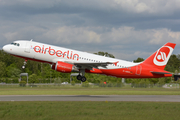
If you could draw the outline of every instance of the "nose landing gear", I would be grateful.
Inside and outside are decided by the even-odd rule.
[[[24,61],[24,66],[23,64],[22,69],[25,69],[25,65],[27,64],[27,60]]]

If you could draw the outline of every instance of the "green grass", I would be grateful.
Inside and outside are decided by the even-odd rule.
[[[29,87],[10,86],[0,86],[0,95],[180,95],[180,89],[174,89],[160,88],[154,87],[156,88],[138,88],[124,87],[120,88],[112,87],[108,87],[104,88],[100,87],[90,87],[86,88],[78,86],[56,86],[50,85],[52,86],[47,86]]]
[[[160,102],[109,102],[111,101],[95,102],[90,101],[76,102],[57,101],[49,102],[44,101],[24,102],[15,102],[0,102],[0,120],[20,120],[18,119],[27,120],[33,120],[31,119],[40,120],[99,120],[114,120],[118,119],[125,120],[163,120],[180,120],[180,115],[179,113],[180,109],[180,103]],[[180,89],[174,89],[156,88],[158,87],[150,88],[136,88],[126,87],[118,88],[112,87],[108,88],[108,87],[104,88],[98,87],[90,87],[86,88],[78,86],[55,86],[51,85],[34,87],[22,87],[11,85],[13,86],[0,86],[0,95],[180,95]]]
[[[179,115],[180,107],[180,103],[155,102],[110,102],[106,101],[102,102],[94,102],[89,101],[85,102],[0,102],[0,119],[3,120],[34,120],[32,119],[39,120],[92,120],[115,120],[119,119],[124,120],[179,120],[180,118],[180,113]]]

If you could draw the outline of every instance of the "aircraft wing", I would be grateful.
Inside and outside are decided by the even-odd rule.
[[[57,63],[55,62],[59,61],[67,63],[72,64],[79,68],[80,69],[84,69],[93,70],[93,68],[97,68],[98,70],[98,67],[102,67],[105,68],[110,64],[114,64],[116,66],[118,62],[119,61],[115,62],[73,62],[68,60],[64,60],[60,59],[62,60],[56,59],[55,60],[54,58],[53,63]]]
[[[106,66],[110,64],[115,64],[112,62],[107,62],[93,63],[87,63],[81,62],[83,63],[77,62],[72,64],[74,64],[74,65],[81,69],[87,69],[92,70],[92,68],[97,68],[97,70],[99,66],[100,67],[106,68]]]

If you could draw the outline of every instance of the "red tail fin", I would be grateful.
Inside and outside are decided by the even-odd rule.
[[[143,62],[141,63],[144,64],[149,65],[156,68],[164,70],[165,67],[174,49],[176,45],[177,44],[171,43],[167,43],[159,49],[153,54]]]

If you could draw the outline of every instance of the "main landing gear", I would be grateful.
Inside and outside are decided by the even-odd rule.
[[[85,74],[85,69],[81,69],[79,72],[79,75],[77,76],[77,80],[79,80],[83,82],[87,81],[86,80],[86,77],[84,76]],[[82,74],[83,75],[80,74],[81,72]]]
[[[86,77],[85,76],[81,76],[80,73],[77,77],[77,80],[79,80],[83,82],[87,81],[86,80]]]

